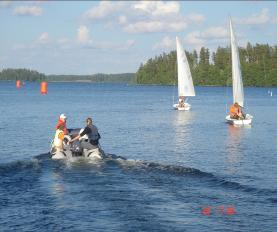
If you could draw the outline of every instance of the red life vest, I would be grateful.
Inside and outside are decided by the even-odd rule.
[[[66,122],[61,120],[62,119],[59,119],[57,125],[56,124],[56,129],[58,129],[60,125],[64,125],[64,131],[63,129],[64,134],[68,134],[67,125],[66,127]]]

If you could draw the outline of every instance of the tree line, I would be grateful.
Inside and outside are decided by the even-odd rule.
[[[135,74],[133,73],[111,74],[104,74],[100,73],[91,75],[46,75],[33,70],[25,69],[13,69],[9,68],[7,69],[3,69],[0,73],[0,80],[6,80],[13,81],[17,80],[28,81],[66,81],[70,82],[77,81],[84,81],[96,83],[135,83]]]
[[[199,53],[195,50],[191,52],[186,51],[185,50],[190,67],[193,79],[195,85],[209,85],[222,86],[231,85],[232,80],[231,65],[231,51],[230,47],[218,47],[215,52],[210,52],[209,48],[202,47]],[[240,47],[239,50],[243,81],[245,86],[277,86],[277,46],[271,46],[267,44],[255,44],[254,46],[248,42],[246,47]],[[141,64],[136,74],[136,80],[138,84],[153,84],[170,85],[177,84],[177,72],[176,51],[170,51],[172,52],[162,54],[154,58],[150,58],[145,64]]]
[[[0,73],[0,80],[8,80],[13,81],[17,80],[28,81],[41,81],[46,79],[46,75],[42,73],[40,73],[34,70],[24,69],[13,69],[9,68],[7,69],[3,69]]]
[[[0,80],[42,81],[86,81],[96,83],[112,83],[153,84],[170,85],[177,84],[177,72],[176,51],[172,51],[149,59],[145,64],[141,64],[137,72],[135,73],[111,74],[104,74],[100,73],[91,75],[46,75],[33,70],[25,69],[3,69],[0,73]],[[195,50],[191,52],[185,50],[190,67],[193,79],[195,85],[205,85],[222,86],[231,85],[232,80],[231,67],[231,52],[230,47],[218,47],[216,51],[212,52],[207,48],[202,47],[199,53]],[[267,44],[257,44],[253,45],[248,43],[246,47],[239,47],[241,67],[244,85],[247,86],[277,86],[277,45],[271,46]]]

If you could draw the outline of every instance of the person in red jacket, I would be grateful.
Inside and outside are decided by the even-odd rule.
[[[59,125],[63,125],[64,126],[63,131],[66,136],[68,134],[67,125],[66,127],[66,122],[67,116],[66,118],[65,114],[61,114],[58,121],[57,126],[56,124],[56,129],[57,129],[61,126]]]
[[[245,119],[245,116],[242,111],[241,108],[237,102],[235,102],[234,105],[232,105],[230,109],[230,113],[229,113],[231,118],[236,119]]]

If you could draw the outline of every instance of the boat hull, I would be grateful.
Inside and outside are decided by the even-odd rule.
[[[51,158],[55,160],[66,159],[67,158],[67,154],[63,151],[51,151],[50,154],[51,154]]]
[[[186,103],[185,102],[184,106],[180,107],[178,103],[176,104],[174,104],[173,107],[175,110],[182,111],[186,111],[190,110],[191,106],[190,104]]]
[[[50,152],[51,158],[54,160],[59,160],[70,159],[76,157],[95,160],[99,159],[103,159],[105,155],[104,151],[101,148],[97,147],[97,148],[89,150],[85,149],[80,153],[75,153],[70,150],[59,151],[61,150],[56,151],[52,149]]]
[[[246,125],[250,125],[252,122],[253,116],[249,114],[246,114],[246,115],[245,119],[241,120],[243,119],[232,119],[229,114],[228,116],[227,114],[226,118],[226,122],[232,125],[237,125],[241,126]]]

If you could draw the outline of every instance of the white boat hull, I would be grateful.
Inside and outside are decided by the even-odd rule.
[[[245,119],[232,119],[229,114],[228,116],[227,114],[226,119],[227,123],[228,123],[232,125],[242,125],[240,126],[246,125],[250,125],[252,122],[253,116],[249,114],[246,114]]]
[[[178,103],[176,104],[174,104],[173,107],[175,110],[183,111],[187,111],[190,110],[191,106],[191,105],[187,103],[183,104],[185,105],[181,107],[181,105],[180,107]]]
[[[89,159],[96,160],[103,159],[105,155],[105,153],[98,145],[94,148],[89,150],[85,149],[81,150],[82,149],[78,149],[77,151],[76,146],[74,150],[69,144],[64,143],[64,150],[57,149],[52,145],[54,144],[51,145],[50,154],[52,159],[57,160],[70,159],[76,157],[84,158]]]
[[[76,156],[69,150],[59,151],[61,150],[56,151],[52,150],[51,152],[50,150],[51,157],[52,159],[57,160],[71,159],[73,157],[82,157],[88,159],[96,160],[97,159],[103,159],[104,155],[105,155],[103,150],[99,148],[95,148],[95,149],[88,150],[84,149],[82,153],[82,154]]]
[[[55,160],[58,160],[67,158],[67,156],[65,152],[61,151],[56,151],[52,153],[51,152],[52,156],[51,158]]]
[[[95,148],[97,149],[87,150],[85,149],[83,152],[83,156],[88,159],[94,159],[92,160],[98,159],[102,159],[104,154],[105,153],[101,150],[99,149],[101,148]]]

